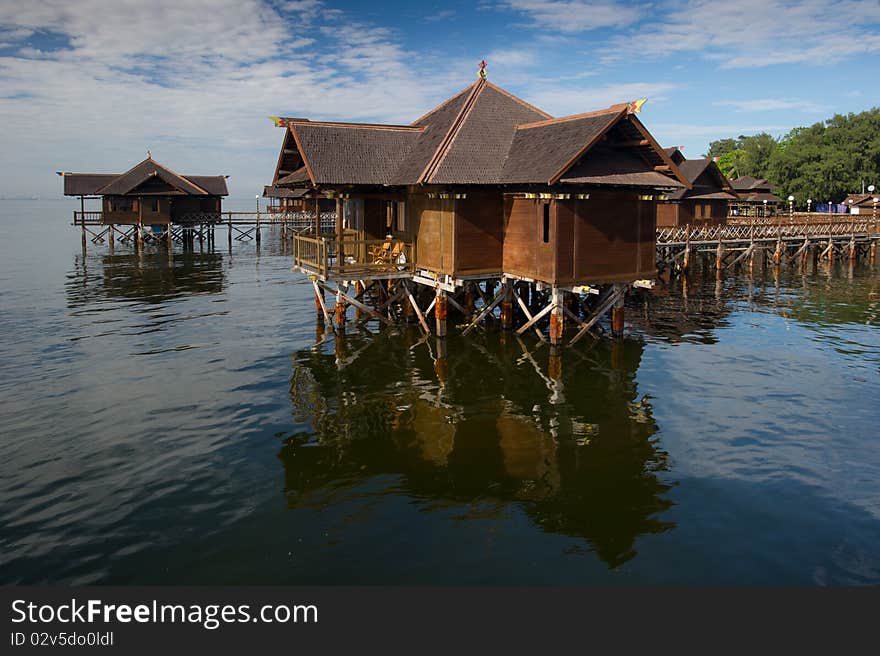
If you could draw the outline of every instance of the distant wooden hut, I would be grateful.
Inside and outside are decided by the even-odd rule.
[[[630,283],[655,276],[656,196],[691,185],[635,115],[640,103],[626,103],[587,113],[556,118],[481,78],[409,125],[364,124],[284,119],[286,129],[273,186],[305,190],[311,198],[335,198],[338,214],[335,241],[297,235],[296,267],[323,280],[347,281],[403,276],[451,293],[471,280],[492,278],[524,281],[552,287],[555,300],[564,288],[610,283]]]
[[[102,223],[109,225],[165,225],[173,223],[204,222],[204,215],[220,215],[222,198],[228,195],[225,175],[205,176],[180,175],[149,157],[122,174],[103,174],[59,173],[64,179],[64,195],[80,197],[82,202],[86,198],[102,198]]]
[[[880,194],[876,193],[870,193],[852,194],[848,195],[843,204],[847,206],[851,214],[860,214],[858,215],[873,214],[876,206],[880,210],[880,200],[874,200],[880,198]]]
[[[660,200],[657,210],[657,226],[681,226],[689,224],[708,225],[723,224],[728,214],[728,203],[738,201],[734,189],[712,158],[686,159],[677,148],[664,149],[691,185],[690,189],[684,188],[676,189]]]
[[[267,209],[271,213],[302,213],[312,211],[313,207],[309,202],[309,194],[307,189],[283,187],[272,185],[266,185],[263,191],[263,197],[271,200]],[[321,212],[332,212],[335,208],[335,200],[327,198],[319,198],[319,207]]]
[[[730,211],[731,215],[756,217],[775,216],[779,206],[784,200],[773,194],[774,188],[766,179],[756,178],[752,176],[740,176],[730,182],[737,196],[736,200],[731,202]]]

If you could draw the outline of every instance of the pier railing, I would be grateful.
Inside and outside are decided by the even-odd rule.
[[[657,229],[657,244],[665,244],[710,242],[740,240],[808,239],[815,239],[839,236],[862,236],[877,235],[880,230],[880,224],[870,216],[850,215],[841,215],[841,220],[798,222],[778,219],[759,223],[757,221],[730,223],[723,225],[703,226],[662,227]]]
[[[292,231],[298,232],[314,230],[315,214],[306,212],[195,212],[187,213],[175,218],[174,223],[181,225],[228,225],[232,226],[253,225],[283,225]],[[74,211],[73,224],[77,226],[103,224],[103,211]],[[335,212],[323,212],[320,216],[320,228],[322,233],[331,233],[335,230],[336,216]]]
[[[325,278],[352,280],[378,275],[396,275],[412,273],[414,259],[413,244],[396,239],[371,240],[319,238],[302,235],[294,235],[294,263],[296,267],[307,273],[315,274]]]

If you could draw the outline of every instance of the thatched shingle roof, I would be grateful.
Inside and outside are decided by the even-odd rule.
[[[623,103],[597,112],[556,119],[482,78],[407,126],[393,126],[315,122],[302,119],[290,120],[274,180],[275,186],[456,184],[473,185],[578,183],[673,187],[688,186],[675,165]],[[623,144],[638,144],[628,152],[621,149],[619,163],[611,152],[597,158],[587,174],[567,175],[567,170],[584,165],[592,156],[589,151],[603,139]],[[282,161],[303,162],[295,172],[290,164],[282,171]]]
[[[125,195],[136,191],[138,187],[156,178],[160,179],[179,194],[201,196],[228,196],[226,176],[183,176],[162,165],[149,157],[122,174],[95,174],[63,173],[64,183],[64,194],[70,196],[88,196]]]
[[[731,184],[711,158],[700,158],[702,159],[682,160],[678,165],[679,169],[691,185],[691,189],[678,189],[668,195],[671,200],[691,199],[696,200],[736,200],[736,195]]]

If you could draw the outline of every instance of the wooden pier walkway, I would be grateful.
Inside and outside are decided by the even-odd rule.
[[[260,243],[262,227],[280,227],[283,236],[291,236],[315,231],[315,214],[306,212],[240,212],[192,213],[184,215],[179,221],[164,227],[159,233],[144,225],[139,232],[138,225],[105,224],[102,211],[74,211],[72,225],[82,228],[84,245],[87,237],[95,244],[113,243],[117,240],[124,244],[135,243],[140,232],[141,241],[149,243],[165,240],[170,236],[173,242],[184,243],[195,239],[213,241],[215,227],[226,227],[229,242],[254,240]],[[335,212],[323,212],[320,216],[320,228],[322,233],[334,233],[336,217]]]
[[[832,261],[839,257],[854,261],[865,256],[873,263],[880,238],[880,223],[875,216],[814,214],[760,218],[729,217],[725,223],[720,225],[668,227],[657,229],[657,259],[659,272],[686,272],[690,266],[691,258],[696,255],[714,255],[716,268],[720,271],[745,261],[751,266],[757,262],[770,261],[777,265],[796,262],[806,263],[810,256]]]

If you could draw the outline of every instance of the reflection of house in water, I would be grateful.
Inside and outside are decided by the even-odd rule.
[[[207,293],[218,293],[225,288],[225,276],[222,256],[216,253],[182,252],[178,253],[159,253],[147,255],[134,253],[82,257],[78,255],[66,285],[69,306],[75,306],[87,304],[106,299],[126,299],[152,303],[160,303],[176,297]]]
[[[515,340],[480,343],[465,339],[449,350],[446,374],[438,381],[429,342],[415,345],[404,338],[368,337],[361,344],[349,339],[348,349],[364,348],[356,360],[340,368],[336,356],[319,348],[295,353],[290,387],[294,419],[305,428],[288,439],[279,456],[283,463],[290,505],[309,504],[315,495],[357,484],[371,477],[398,476],[402,493],[426,501],[424,509],[494,499],[498,512],[515,503],[535,524],[548,531],[586,540],[608,566],[616,566],[635,556],[634,542],[640,535],[665,531],[674,525],[657,517],[672,504],[664,495],[670,486],[660,475],[667,469],[666,456],[653,437],[657,429],[647,400],[639,400],[635,380],[643,345],[631,340],[596,344],[591,351],[568,358],[560,375],[551,378],[546,347],[530,353]],[[547,402],[554,394],[561,400]]]

